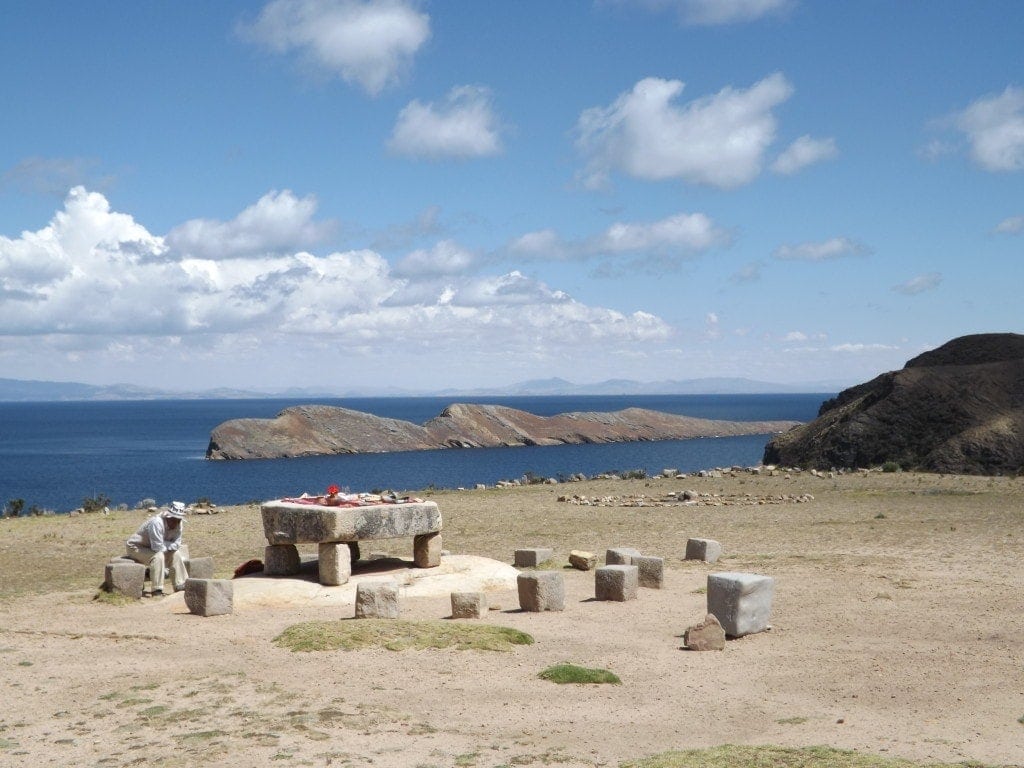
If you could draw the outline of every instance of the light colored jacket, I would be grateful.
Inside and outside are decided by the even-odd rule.
[[[147,519],[133,535],[126,542],[129,547],[146,548],[155,552],[174,551],[180,549],[182,532],[184,521],[172,530],[167,529],[166,522],[162,515],[158,514]]]

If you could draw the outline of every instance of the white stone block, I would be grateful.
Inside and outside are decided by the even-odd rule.
[[[750,573],[724,572],[707,575],[707,613],[712,614],[717,618],[728,636],[737,637],[763,631],[768,629],[774,591],[774,578]]]

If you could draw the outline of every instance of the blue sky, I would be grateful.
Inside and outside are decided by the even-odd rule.
[[[551,3],[287,0],[224,2],[8,3],[0,28],[0,376],[168,387],[477,387],[557,375],[577,382],[740,376],[783,383],[864,381],[952,338],[966,333],[1022,331],[1020,296],[1024,283],[1024,6],[1018,2],[810,2],[806,0],[605,0]]]

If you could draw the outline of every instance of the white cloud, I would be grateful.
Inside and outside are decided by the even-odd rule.
[[[993,232],[1001,234],[1016,234],[1024,232],[1024,215],[1019,215],[1006,218],[1002,221],[994,228]]]
[[[786,334],[783,338],[783,342],[806,341],[810,338],[806,334],[800,331],[793,331]]]
[[[645,180],[681,179],[687,182],[723,188],[734,188],[750,182],[761,172],[764,154],[775,138],[776,120],[772,110],[790,97],[794,89],[780,72],[765,78],[746,90],[727,87],[712,96],[701,97],[681,106],[674,103],[685,87],[681,81],[647,78],[638,82],[632,90],[619,96],[610,106],[590,108],[582,113],[576,126],[577,146],[588,162],[581,178],[585,186],[595,188],[607,184],[612,170]]]
[[[907,295],[914,295],[937,288],[941,283],[943,279],[941,273],[935,272],[931,272],[925,274],[919,275],[903,283],[892,287],[893,291]]]
[[[889,345],[878,343],[843,343],[845,344],[834,345],[829,348],[831,352],[856,354],[882,351],[890,351],[899,350],[898,346]]]
[[[817,242],[807,242],[794,245],[785,244],[773,250],[772,257],[781,260],[818,262],[868,254],[870,250],[865,245],[846,237],[836,237],[825,241]]]
[[[596,252],[622,253],[651,251],[655,252],[696,253],[730,242],[729,234],[715,225],[711,218],[702,213],[679,213],[661,220],[649,223],[615,223],[593,242],[591,247]]]
[[[509,244],[508,249],[512,254],[528,257],[533,257],[551,260],[559,260],[570,256],[571,247],[552,229],[546,229],[527,233],[516,238]]]
[[[720,319],[717,313],[713,312],[709,312],[705,315],[704,328],[704,335],[707,340],[718,340],[722,338],[723,332],[721,328]]]
[[[433,362],[438,351],[477,361],[483,372],[517,354],[540,355],[563,364],[569,358],[583,360],[640,342],[665,340],[673,331],[662,319],[642,311],[629,313],[585,304],[520,272],[477,276],[464,275],[473,255],[450,241],[409,257],[398,269],[371,249],[315,255],[307,251],[271,252],[262,245],[226,261],[168,247],[169,237],[153,235],[127,214],[113,212],[105,196],[76,187],[45,229],[0,240],[0,356],[10,368],[34,360],[59,360],[68,365],[101,366],[104,370],[149,364],[186,370],[201,362],[204,371],[220,368],[224,378],[241,384],[258,369],[277,377],[280,366],[290,367],[291,375],[314,362],[318,375],[351,370],[354,357],[372,364],[383,355],[392,360]],[[230,243],[233,223],[216,223],[209,231]],[[294,220],[311,222],[311,212]]]
[[[774,162],[771,167],[774,172],[783,175],[791,175],[810,165],[833,158],[839,153],[834,138],[814,139],[807,135],[804,135],[795,140]]]
[[[442,240],[430,249],[419,249],[407,255],[395,266],[395,274],[404,277],[455,275],[464,274],[473,268],[476,258],[474,254],[451,240]]]
[[[498,120],[491,106],[490,93],[486,88],[475,86],[458,86],[449,92],[442,103],[422,103],[417,100],[410,102],[400,113],[388,143],[389,149],[399,154],[426,159],[487,157],[502,152]]]
[[[716,247],[727,246],[732,240],[731,233],[717,225],[705,213],[678,213],[653,222],[615,222],[598,235],[577,240],[565,240],[554,230],[550,228],[527,233],[513,240],[506,248],[509,253],[520,258],[550,260],[583,260],[631,256],[668,265],[682,258],[698,255]]]
[[[674,9],[678,12],[680,20],[685,24],[710,26],[753,21],[765,16],[785,11],[793,4],[792,0],[618,0],[624,4],[631,2],[656,10],[667,9]]]
[[[228,222],[206,219],[194,219],[176,227],[167,234],[167,244],[178,258],[188,256],[203,259],[225,259],[291,252],[317,244],[330,235],[334,228],[333,222],[317,222],[312,220],[317,208],[316,198],[311,195],[299,199],[289,190],[269,192]]]
[[[970,145],[970,156],[979,166],[988,171],[1024,171],[1024,88],[1008,86],[1001,94],[982,97],[971,103],[967,108],[953,116],[954,125],[966,135]]]
[[[430,20],[427,14],[417,10],[415,3],[402,0],[273,0],[264,6],[253,23],[240,25],[239,30],[242,37],[283,55],[296,50],[307,65],[357,84],[373,96],[397,82],[411,65],[412,59],[430,36]]]

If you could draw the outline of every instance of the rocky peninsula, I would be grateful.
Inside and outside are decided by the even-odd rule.
[[[731,421],[703,419],[632,407],[614,412],[575,412],[546,417],[499,405],[453,404],[422,425],[333,406],[305,405],[287,408],[272,419],[234,419],[222,423],[213,429],[205,457],[216,460],[274,458],[355,453],[375,453],[433,449],[603,443],[779,433],[799,425],[792,421]]]

